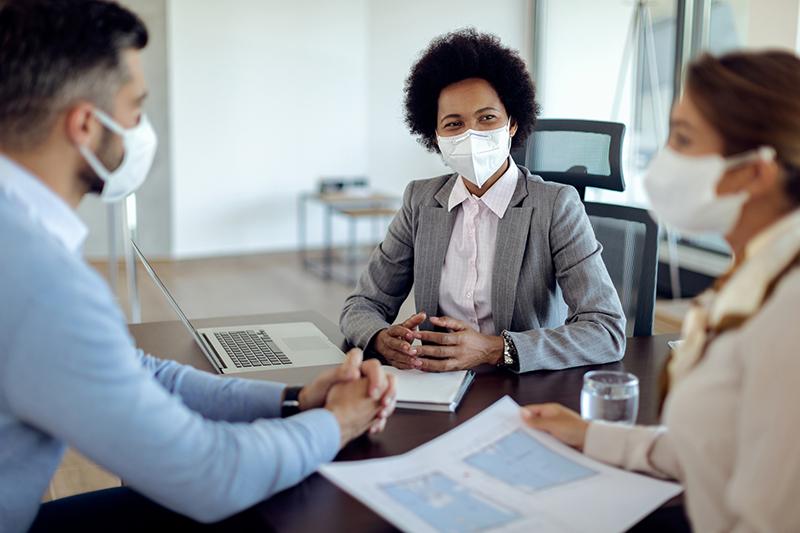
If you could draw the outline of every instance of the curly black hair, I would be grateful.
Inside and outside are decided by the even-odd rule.
[[[498,37],[491,34],[481,33],[471,27],[446,34],[434,39],[411,70],[405,84],[405,121],[412,134],[418,135],[420,143],[432,152],[439,152],[436,137],[436,122],[439,94],[445,87],[468,78],[478,78],[486,80],[497,92],[509,115],[518,126],[512,145],[517,146],[525,141],[534,128],[539,111],[539,107],[535,100],[535,86],[518,51],[503,46]]]

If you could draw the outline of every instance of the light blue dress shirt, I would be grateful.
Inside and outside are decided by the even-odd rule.
[[[147,355],[135,348],[123,316],[106,284],[79,254],[87,230],[72,210],[38,179],[7,158],[0,156],[0,393],[0,532],[24,531],[34,519],[43,496],[68,444],[118,476],[134,489],[166,507],[200,521],[217,521],[244,509],[301,480],[337,454],[341,435],[335,417],[325,409],[310,410],[287,419],[278,419],[283,385],[266,382],[223,378]]]

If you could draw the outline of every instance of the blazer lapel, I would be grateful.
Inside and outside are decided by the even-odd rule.
[[[441,275],[442,269],[455,221],[456,211],[449,212],[447,208],[450,194],[455,183],[455,176],[446,182],[434,197],[436,205],[421,206],[415,245],[415,296],[417,312],[424,311],[430,316],[438,313],[438,304]],[[422,327],[426,328],[427,321]]]
[[[526,250],[533,208],[522,204],[528,195],[527,178],[521,170],[520,175],[515,192],[503,217],[498,224],[492,282],[492,304],[493,322],[497,334],[511,327],[516,297],[517,286],[523,260]]]

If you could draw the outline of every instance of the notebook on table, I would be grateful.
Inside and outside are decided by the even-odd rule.
[[[475,373],[471,370],[437,373],[425,372],[418,370],[402,370],[389,366],[383,366],[386,372],[395,376],[397,392],[397,407],[403,409],[427,410],[432,411],[455,412],[474,379]]]

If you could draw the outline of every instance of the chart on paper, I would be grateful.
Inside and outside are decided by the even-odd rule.
[[[679,485],[610,467],[583,455],[545,434],[529,429],[520,416],[520,407],[512,399],[505,397],[458,427],[406,454],[384,458],[324,465],[320,470],[325,477],[357,498],[398,528],[408,533],[502,533],[552,533],[579,532],[614,533],[628,529],[668,499],[682,492]],[[575,501],[580,502],[581,512],[575,513]]]
[[[532,492],[546,489],[594,476],[597,472],[573,461],[545,446],[525,431],[518,429],[465,458],[464,462],[490,476],[517,489],[528,492]]]
[[[459,533],[488,530],[503,526],[520,518],[519,514],[487,499],[440,472],[432,473],[393,483],[384,484],[380,487],[397,503],[416,515],[437,531]]]

